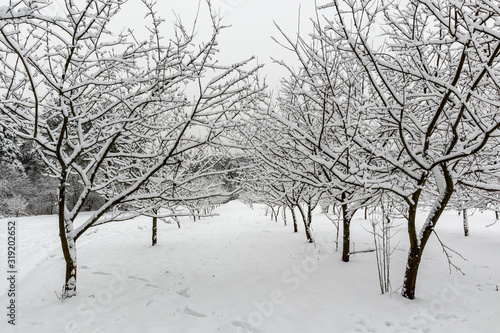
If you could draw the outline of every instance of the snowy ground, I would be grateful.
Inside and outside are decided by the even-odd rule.
[[[407,251],[405,227],[391,242],[401,241],[392,257],[391,279],[394,293],[380,295],[374,253],[356,254],[348,264],[340,261],[340,253],[334,251],[334,226],[318,212],[313,219],[317,248],[306,243],[303,231],[293,234],[291,225],[271,222],[260,205],[252,209],[238,202],[231,202],[217,209],[220,216],[203,219],[195,223],[185,220],[180,230],[175,224],[159,223],[159,245],[150,247],[150,221],[143,218],[124,223],[105,225],[93,230],[78,241],[78,296],[61,303],[56,295],[63,283],[64,264],[60,250],[55,216],[18,218],[18,256],[20,268],[17,324],[14,330],[6,321],[6,279],[1,278],[0,303],[3,310],[0,332],[223,332],[440,332],[499,332],[500,322],[500,259],[500,223],[486,229],[494,220],[493,212],[477,213],[470,217],[471,236],[464,238],[460,218],[455,212],[446,212],[437,228],[441,240],[468,259],[453,258],[466,275],[454,271],[450,275],[447,260],[434,236],[429,243],[420,270],[417,288],[417,299],[412,301],[402,298],[397,291],[401,284]],[[360,226],[370,227],[361,215],[356,215],[352,229],[356,250],[372,248],[372,236]],[[0,271],[6,272],[6,220],[0,220]]]

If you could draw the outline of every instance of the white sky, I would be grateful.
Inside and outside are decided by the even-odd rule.
[[[299,4],[301,8],[301,34],[308,34],[311,30],[310,18],[315,16],[315,5],[313,0],[212,0],[213,6],[221,12],[224,18],[223,24],[232,26],[223,32],[219,41],[220,51],[219,56],[222,62],[233,63],[247,58],[253,55],[257,56],[259,63],[264,63],[265,67],[262,74],[267,76],[267,81],[271,88],[275,88],[280,78],[287,75],[287,71],[276,64],[272,64],[271,57],[293,63],[294,59],[293,55],[272,40],[270,36],[281,37],[273,22],[274,20],[290,36],[296,35],[299,11]],[[167,27],[172,27],[173,11],[179,15],[185,25],[192,26],[198,7],[198,0],[158,0],[157,7],[158,15],[168,20],[163,24]],[[140,25],[149,22],[144,16],[145,10],[140,0],[130,0],[120,15],[120,22],[127,24]],[[211,27],[206,2],[202,0],[202,7],[200,12],[198,26],[196,30],[202,35],[204,31],[210,31]],[[318,4],[327,3],[327,0],[318,0]]]
[[[316,18],[315,7],[315,1],[318,6],[333,2],[330,0],[211,0],[213,7],[223,15],[223,24],[231,27],[224,30],[219,39],[219,46],[220,52],[218,58],[223,65],[241,61],[255,55],[261,64],[265,64],[261,74],[267,78],[268,85],[273,89],[277,88],[280,79],[288,74],[287,70],[276,64],[272,63],[271,57],[279,60],[283,60],[288,64],[297,64],[296,57],[289,51],[285,49],[272,40],[272,35],[284,43],[284,39],[274,24],[275,21],[288,36],[295,38],[298,28],[299,6],[301,19],[300,33],[303,38],[312,31],[311,18]],[[210,17],[206,0],[157,0],[157,13],[167,21],[161,26],[165,31],[165,38],[170,38],[169,33],[172,29],[175,19],[174,12],[180,17],[185,26],[192,27],[200,2],[201,6],[196,30],[201,37],[207,37],[211,31]],[[138,35],[141,31],[146,32],[144,26],[152,24],[150,18],[145,17],[147,10],[141,0],[128,0],[116,19],[112,21],[111,29],[117,33],[126,28],[132,28]],[[52,4],[44,11],[49,15],[61,15],[64,10],[64,0],[51,0]],[[332,10],[320,11],[320,15],[332,15]],[[72,0],[81,4],[86,0]]]
[[[298,27],[299,5],[301,19],[300,32],[303,37],[312,31],[310,19],[315,17],[315,0],[211,0],[213,7],[221,13],[224,18],[222,24],[232,26],[224,30],[219,39],[219,58],[223,64],[229,64],[243,60],[252,56],[258,57],[258,62],[266,65],[261,73],[266,76],[268,85],[272,88],[276,88],[280,78],[288,75],[286,70],[280,66],[272,63],[271,57],[294,64],[296,60],[292,53],[286,50],[271,39],[271,36],[277,37],[281,42],[285,41],[275,26],[273,20],[277,23],[288,36],[295,37]],[[175,17],[174,12],[181,18],[185,26],[191,27],[195,19],[199,3],[201,1],[201,8],[196,30],[202,37],[204,32],[206,37],[211,30],[210,17],[206,0],[156,0],[158,16],[167,19],[162,28],[166,31],[165,38],[169,38],[168,31],[172,28]],[[111,26],[114,31],[118,32],[125,28],[132,28],[137,32],[144,31],[144,25],[152,23],[150,19],[145,17],[146,9],[141,0],[129,0]],[[47,15],[56,14],[61,15],[64,10],[64,0],[52,0],[52,4],[46,11]],[[316,0],[318,5],[329,3],[332,0]],[[81,4],[84,0],[75,0]]]

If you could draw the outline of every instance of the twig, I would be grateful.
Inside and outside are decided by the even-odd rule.
[[[486,225],[487,228],[492,226],[496,224],[499,220],[497,220],[499,219],[495,220],[492,224]]]
[[[434,228],[431,230],[433,231],[442,247],[443,251],[445,254],[447,258],[449,266],[450,273],[451,275],[451,267],[453,267],[463,275],[466,275],[462,270],[451,261],[452,256],[448,253],[447,249],[448,250],[456,254],[462,258],[463,260],[468,261],[468,260],[459,253],[456,251],[445,245],[441,240]]]
[[[377,250],[375,249],[367,249],[369,250],[365,250],[357,251],[349,252],[349,254],[367,253],[374,252]]]

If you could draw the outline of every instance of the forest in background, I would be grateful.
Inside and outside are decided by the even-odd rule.
[[[0,217],[16,217],[30,215],[36,215],[55,214],[57,210],[57,180],[49,177],[46,167],[38,154],[32,142],[16,140],[4,127],[0,126]],[[70,207],[74,206],[81,188],[78,178],[74,176],[69,178],[69,188]],[[97,194],[92,194],[87,200],[82,210],[87,211],[98,209],[105,201]]]

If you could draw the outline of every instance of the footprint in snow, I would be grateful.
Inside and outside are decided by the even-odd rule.
[[[233,321],[232,320],[231,324],[237,327],[243,328],[250,332],[255,333],[263,333],[263,331],[253,326],[248,323],[241,321],[235,321],[237,320]]]
[[[188,293],[189,288],[185,288],[185,289],[178,290],[176,293],[182,296],[187,298],[191,297]]]
[[[186,314],[197,317],[206,317],[206,315],[195,311],[190,308],[188,307],[190,306],[185,306],[182,311]]]
[[[146,286],[159,289],[163,289],[162,288],[158,286],[151,283],[147,283]]]
[[[125,315],[121,315],[121,316],[115,319],[115,322],[118,322],[126,318],[126,316]]]
[[[140,281],[146,282],[146,286],[155,288],[162,289],[162,288],[154,284],[150,283],[150,281],[144,278],[139,277],[135,275],[131,275],[126,278],[130,279]]]
[[[357,327],[355,330],[358,332],[368,332],[372,333],[377,331],[372,328],[367,326],[367,325],[363,319],[359,319],[361,320],[356,321],[356,324],[362,327]]]
[[[92,272],[92,274],[103,275],[107,275],[111,276],[112,274],[100,271],[96,272]]]
[[[149,280],[133,275],[129,276],[128,275],[128,279],[138,280],[140,281],[149,282]]]

